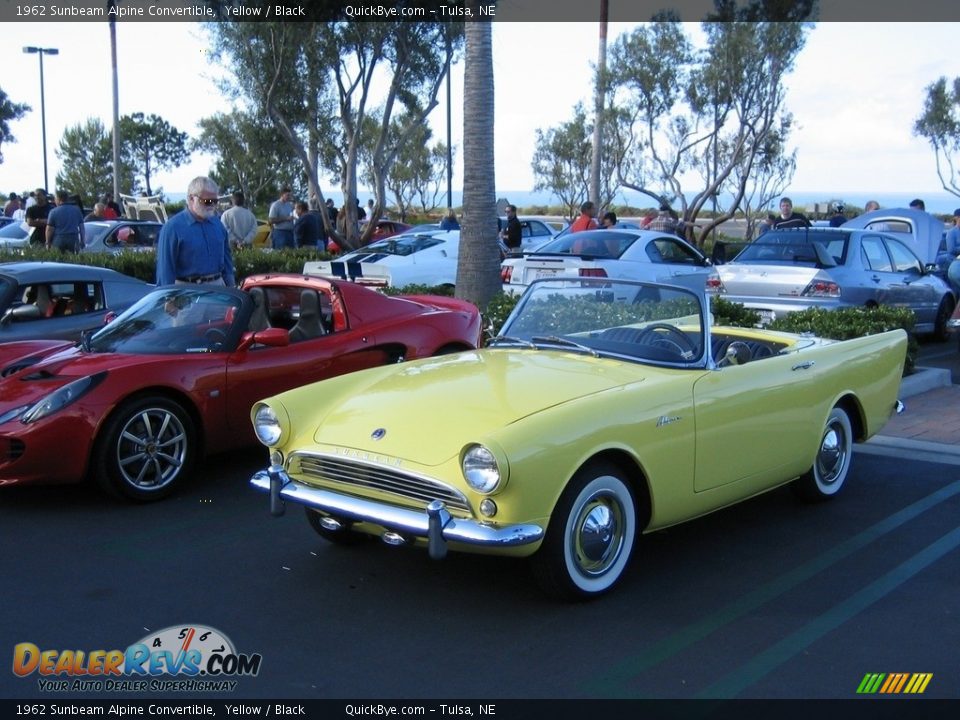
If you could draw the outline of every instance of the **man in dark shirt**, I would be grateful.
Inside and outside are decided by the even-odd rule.
[[[780,199],[780,217],[776,219],[773,225],[773,229],[783,229],[805,227],[810,227],[811,225],[808,219],[803,215],[799,213],[793,212],[792,200],[786,196]]]
[[[512,204],[506,206],[507,224],[506,229],[501,232],[501,238],[506,246],[510,250],[519,250],[522,242],[522,232],[521,225],[516,214],[516,207]]]
[[[317,247],[322,237],[322,221],[316,212],[310,211],[306,202],[301,201],[296,203],[297,218],[294,224],[294,239],[295,247]]]
[[[830,227],[838,227],[844,224],[847,220],[847,219],[844,213],[844,205],[838,202],[835,206],[835,211],[829,220]]]
[[[47,219],[52,208],[47,197],[46,191],[38,188],[35,192],[36,203],[26,209],[25,218],[28,225],[33,228],[30,237],[30,244],[44,246],[46,239],[46,227]]]

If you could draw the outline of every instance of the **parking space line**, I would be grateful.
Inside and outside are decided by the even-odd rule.
[[[583,689],[587,693],[610,697],[630,697],[628,683],[642,672],[667,660],[719,630],[796,587],[917,517],[960,493],[960,481],[955,481],[900,510],[818,556],[750,592],[697,622],[692,623],[645,649],[641,655],[628,658],[617,665],[603,671],[603,677],[587,681]]]
[[[798,630],[752,658],[749,662],[700,692],[698,698],[733,698],[822,637],[856,616],[861,612],[886,596],[912,577],[960,546],[960,528],[956,528],[945,535],[895,568]]]

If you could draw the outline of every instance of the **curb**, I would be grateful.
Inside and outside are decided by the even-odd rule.
[[[899,398],[905,398],[920,394],[936,388],[948,386],[952,384],[951,370],[943,368],[934,368],[916,367],[914,373],[903,378],[900,385]]]
[[[863,443],[862,447],[876,446],[900,450],[907,450],[934,453],[941,455],[950,455],[960,458],[960,446],[943,443],[919,440],[880,434]]]

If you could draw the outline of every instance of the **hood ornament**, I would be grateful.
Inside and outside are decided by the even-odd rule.
[[[383,428],[377,428],[372,432],[371,437],[372,440],[377,441],[381,440],[386,434],[386,430]]]

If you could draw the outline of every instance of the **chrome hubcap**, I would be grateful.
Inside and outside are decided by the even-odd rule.
[[[846,440],[843,429],[835,423],[829,426],[822,439],[817,459],[818,476],[821,481],[826,484],[832,483],[839,477],[846,463]]]
[[[623,545],[624,533],[624,523],[623,510],[611,494],[600,494],[592,497],[581,506],[574,529],[574,556],[581,571],[589,575],[601,575],[617,560]]]
[[[147,408],[132,416],[123,427],[116,450],[116,457],[119,470],[125,482],[142,489],[157,489],[166,485],[176,478],[187,456],[188,446],[185,430],[179,419],[170,411],[159,408]]]

